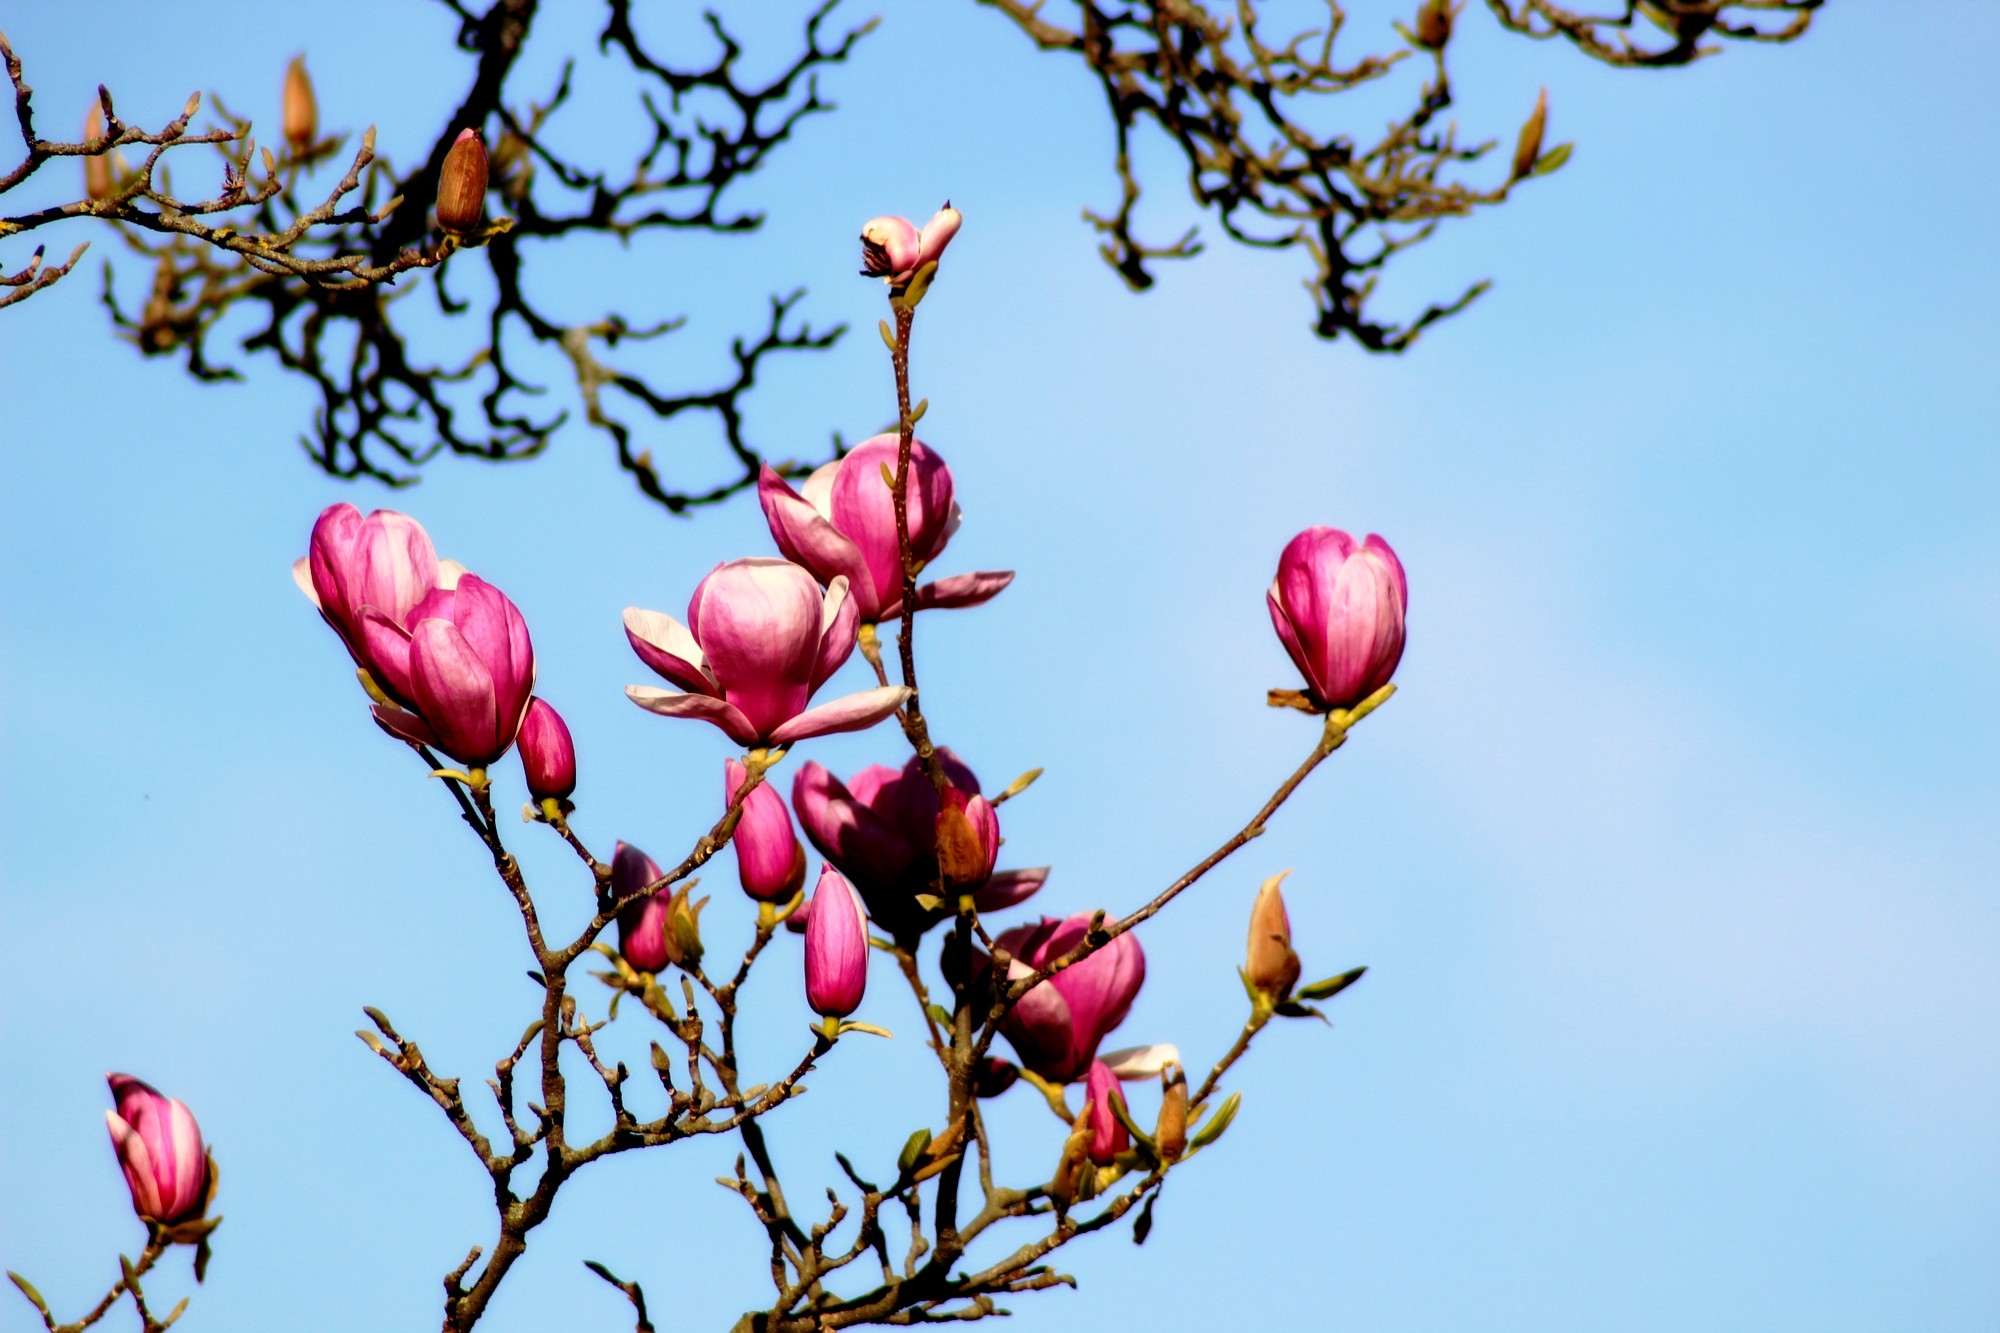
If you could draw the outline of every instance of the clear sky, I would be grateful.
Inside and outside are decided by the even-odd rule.
[[[890,418],[878,287],[852,276],[857,224],[954,199],[968,219],[920,321],[915,383],[968,515],[943,567],[1021,571],[999,601],[925,626],[936,729],[996,786],[1035,764],[1048,776],[1005,812],[1009,863],[1054,863],[1046,910],[1135,906],[1236,826],[1312,744],[1311,722],[1263,706],[1266,687],[1296,684],[1262,606],[1278,549],[1309,523],[1383,532],[1403,555],[1413,594],[1402,690],[1254,845],[1146,931],[1151,978],[1122,1034],[1213,1059],[1240,1024],[1243,917],[1257,881],[1282,867],[1309,974],[1371,965],[1335,1020],[1273,1029],[1238,1078],[1245,1110],[1220,1147],[1172,1178],[1145,1249],[1115,1232],[1064,1253],[1082,1288],[1014,1303],[1030,1327],[1628,1330],[1971,1331],[2000,1327],[2000,818],[2000,564],[1992,128],[2000,121],[2000,11],[1985,0],[1832,4],[1808,40],[1665,74],[1611,71],[1464,16],[1462,123],[1510,132],[1545,82],[1571,167],[1412,256],[1383,296],[1405,309],[1488,275],[1495,291],[1398,360],[1312,340],[1297,259],[1216,247],[1136,298],[1099,264],[1078,207],[1114,203],[1109,129],[1090,81],[966,0],[897,0],[852,64],[823,78],[842,111],[811,123],[743,197],[775,209],[757,238],[592,250],[556,290],[566,315],[694,313],[690,331],[646,353],[665,375],[700,380],[769,292],[806,282],[810,315],[859,329],[835,354],[774,372],[752,423],[774,451],[805,456]],[[113,341],[84,273],[0,317],[0,735],[3,739],[0,1259],[75,1312],[141,1243],[102,1128],[104,1069],[137,1072],[191,1104],[224,1164],[216,1258],[187,1330],[430,1327],[441,1274],[491,1231],[484,1178],[436,1112],[350,1035],[372,1003],[473,1084],[518,1035],[534,1002],[514,911],[437,785],[368,722],[342,652],[287,576],[325,503],[394,504],[520,602],[536,635],[543,689],[578,733],[581,835],[676,858],[718,807],[725,739],[630,707],[622,606],[677,610],[714,562],[770,549],[752,502],[678,522],[640,499],[585,432],[518,468],[444,462],[404,493],[327,481],[298,452],[308,395],[256,366],[245,384],[205,388]],[[41,4],[5,18],[54,129],[104,81],[136,121],[163,121],[198,87],[273,123],[283,61],[307,49],[329,125],[374,122],[399,161],[431,138],[464,82],[441,6]],[[629,1327],[585,1257],[645,1282],[665,1329],[722,1327],[766,1288],[753,1220],[711,1182],[730,1154],[706,1143],[600,1166],[574,1183],[490,1316],[494,1330]],[[837,1147],[878,1164],[935,1111],[908,1002],[882,973],[860,1016],[898,1030],[894,1043],[852,1041],[770,1125],[795,1198],[812,1199]],[[768,972],[752,1058],[788,1065],[806,1015],[788,958]],[[1025,1091],[995,1111],[1006,1163],[1042,1179],[1060,1131]],[[561,850],[523,828],[514,837],[558,917],[584,901]],[[837,773],[899,755],[888,729],[811,747]],[[574,132],[629,136],[631,120],[587,78]],[[720,948],[751,916],[722,863],[706,927]],[[1151,214],[1162,235],[1187,222],[1167,170]],[[1388,8],[1356,4],[1357,41],[1386,34]],[[0,1331],[38,1326],[26,1304],[4,1299]],[[612,1044],[632,1059],[648,1035],[627,1019]]]

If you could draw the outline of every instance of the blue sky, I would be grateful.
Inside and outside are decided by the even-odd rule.
[[[900,3],[827,88],[844,109],[809,126],[743,197],[774,209],[756,238],[605,247],[548,270],[565,314],[695,315],[648,363],[698,381],[770,292],[806,282],[811,316],[858,327],[836,353],[774,372],[752,425],[781,454],[869,433],[892,412],[874,286],[851,276],[857,223],[954,199],[968,220],[920,320],[915,383],[968,515],[944,567],[1021,571],[1002,599],[923,626],[935,728],[995,785],[1037,764],[1048,776],[1005,811],[1009,863],[1054,863],[1047,911],[1136,905],[1236,826],[1311,745],[1310,722],[1263,707],[1264,688],[1294,683],[1261,601],[1282,542],[1313,522],[1384,533],[1409,567],[1413,604],[1401,691],[1252,847],[1148,929],[1149,983],[1123,1032],[1213,1058],[1239,1025],[1242,920],[1257,881],[1280,868],[1309,972],[1372,967],[1323,1027],[1274,1029],[1241,1074],[1245,1111],[1219,1148],[1173,1178],[1145,1249],[1110,1234],[1065,1252],[1083,1287],[1014,1305],[1038,1328],[1227,1326],[1250,1315],[1343,1330],[1977,1330],[2000,1324],[1999,820],[2000,544],[1992,172],[2000,14],[1976,0],[1830,8],[1808,41],[1667,74],[1613,72],[1467,17],[1457,90],[1464,125],[1510,132],[1545,82],[1571,167],[1410,256],[1383,296],[1405,310],[1485,275],[1496,289],[1398,360],[1313,341],[1295,259],[1216,247],[1139,299],[1098,263],[1077,209],[1112,202],[1109,131],[1089,82],[968,3]],[[297,453],[308,397],[270,374],[209,389],[115,344],[86,273],[0,316],[0,511],[5,1021],[0,1026],[0,1256],[68,1312],[95,1298],[139,1240],[101,1126],[104,1069],[138,1072],[192,1105],[224,1164],[216,1263],[183,1328],[426,1327],[440,1275],[491,1229],[481,1175],[437,1115],[351,1036],[364,1003],[383,1007],[440,1068],[476,1079],[517,1036],[534,999],[512,909],[436,785],[367,721],[338,646],[289,583],[314,513],[335,499],[402,508],[521,604],[536,635],[542,692],[569,717],[581,750],[580,833],[675,856],[714,814],[726,741],[630,707],[621,607],[677,609],[715,561],[769,550],[753,504],[674,522],[638,497],[581,431],[519,468],[445,462],[399,495],[323,479]],[[426,143],[462,86],[441,8],[353,3],[337,21],[222,4],[204,30],[149,5],[33,6],[6,21],[52,126],[106,81],[135,120],[162,121],[198,86],[270,121],[284,60],[308,49],[328,124],[376,121],[392,156]],[[752,1220],[711,1182],[730,1154],[692,1144],[580,1177],[489,1317],[492,1329],[625,1326],[584,1257],[643,1280],[667,1327],[724,1327],[763,1284]],[[934,1107],[914,1041],[850,1043],[770,1127],[797,1199],[833,1178],[832,1150],[883,1162]],[[1038,1177],[1059,1145],[1047,1113],[1018,1093],[995,1110],[1004,1161]],[[753,1058],[788,1063],[805,1011],[786,960],[771,969]],[[556,915],[583,909],[567,856],[523,828],[514,840]],[[813,745],[836,773],[898,755],[886,731]],[[616,100],[586,80],[577,134],[636,134]],[[726,865],[712,875],[711,939],[749,928]],[[861,1017],[908,1030],[916,1018],[882,973]],[[1150,208],[1162,235],[1187,223],[1167,169]],[[1357,41],[1387,30],[1387,7],[1354,5]],[[0,1331],[36,1327],[27,1305],[0,1302]]]

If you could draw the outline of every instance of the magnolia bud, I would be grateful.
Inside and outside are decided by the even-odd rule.
[[[956,888],[974,888],[985,883],[991,876],[999,843],[997,817],[990,804],[978,796],[969,797],[956,786],[949,786],[943,793],[935,826],[938,867],[947,885]]]
[[[194,1118],[185,1105],[129,1075],[114,1073],[106,1075],[117,1107],[105,1115],[118,1161],[127,1181],[135,1211],[144,1221],[165,1225],[201,1217],[212,1196],[212,1166]]]
[[[87,197],[93,201],[102,201],[113,194],[113,176],[111,156],[107,153],[84,158],[85,188]],[[100,104],[93,103],[87,115],[84,128],[85,141],[97,139],[105,132]]]
[[[1188,1093],[1185,1071],[1176,1063],[1162,1070],[1163,1096],[1155,1133],[1155,1143],[1162,1161],[1170,1163],[1178,1159],[1185,1150],[1188,1106]]]
[[[805,935],[804,961],[808,1003],[815,1011],[828,1018],[844,1018],[857,1008],[865,992],[868,949],[867,923],[861,901],[845,877],[828,865],[816,885]]]
[[[1424,0],[1415,20],[1412,36],[1416,45],[1432,51],[1441,50],[1449,41],[1460,6],[1452,4],[1450,0]]]
[[[1092,1063],[1087,1079],[1088,1112],[1090,1128],[1089,1153],[1091,1161],[1100,1166],[1111,1165],[1118,1155],[1130,1147],[1130,1136],[1113,1107],[1111,1099],[1122,1096],[1117,1077],[1102,1061]]]
[[[1512,165],[1512,178],[1517,180],[1529,175],[1540,158],[1547,113],[1547,95],[1545,87],[1539,94],[1534,109],[1520,131]]]
[[[540,697],[531,699],[516,737],[516,742],[530,794],[538,802],[550,799],[565,800],[573,793],[576,783],[576,759],[571,735],[561,716]]]
[[[1275,1003],[1288,997],[1300,974],[1302,964],[1292,949],[1288,917],[1279,886],[1287,871],[1265,881],[1254,900],[1250,921],[1248,944],[1244,974],[1250,986]]]
[[[284,80],[282,99],[282,128],[294,156],[304,156],[316,141],[318,128],[317,105],[312,83],[306,69],[303,54],[294,57],[288,66]]]
[[[455,235],[470,231],[476,227],[482,215],[488,175],[487,153],[476,129],[468,128],[460,132],[449,151],[441,168],[436,198],[436,218],[440,228]]]

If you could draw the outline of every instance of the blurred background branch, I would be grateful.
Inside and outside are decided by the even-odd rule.
[[[584,424],[604,434],[641,492],[674,513],[719,501],[751,484],[765,455],[745,426],[745,404],[773,356],[831,348],[845,326],[818,328],[797,314],[802,289],[771,295],[761,324],[729,340],[729,360],[707,382],[668,383],[619,363],[621,349],[679,331],[680,312],[562,309],[568,286],[530,281],[541,243],[595,234],[624,244],[646,232],[748,234],[764,215],[731,204],[731,189],[761,169],[804,119],[832,108],[817,85],[822,69],[846,62],[875,21],[830,25],[833,0],[810,10],[790,56],[765,78],[744,74],[745,42],[717,13],[703,15],[705,53],[646,34],[631,0],[603,0],[595,46],[634,79],[643,142],[630,163],[587,160],[553,142],[548,130],[572,98],[575,59],[539,89],[520,71],[542,0],[438,0],[457,20],[456,46],[473,59],[468,85],[420,161],[398,167],[375,154],[372,127],[329,192],[310,202],[308,174],[346,152],[343,137],[323,137],[302,60],[286,76],[282,150],[256,150],[249,123],[215,101],[216,126],[192,132],[199,99],[155,134],[123,123],[104,90],[81,142],[39,139],[19,60],[5,53],[27,157],[0,181],[1,195],[60,157],[84,160],[85,198],[0,219],[0,238],[83,216],[107,218],[150,269],[139,291],[121,298],[118,272],[105,265],[104,298],[116,327],[148,356],[177,356],[197,379],[240,378],[242,357],[267,357],[312,384],[317,402],[303,446],[328,475],[406,485],[440,453],[506,462],[539,455],[571,414],[535,404],[554,378],[572,377]],[[1488,163],[1500,140],[1460,138],[1448,63],[1464,0],[1425,0],[1376,47],[1351,53],[1344,5],[1320,0],[1309,26],[1269,30],[1278,7],[1249,0],[1079,0],[1052,18],[1042,0],[981,0],[1043,49],[1077,56],[1101,86],[1115,135],[1116,208],[1085,212],[1107,261],[1135,291],[1152,286],[1159,263],[1200,254],[1199,231],[1149,238],[1137,215],[1147,184],[1134,141],[1147,126],[1164,134],[1185,163],[1188,192],[1234,242],[1307,254],[1314,333],[1396,353],[1487,290],[1485,279],[1404,313],[1382,314],[1376,286],[1393,258],[1433,237],[1440,222],[1503,203],[1515,187],[1562,167],[1571,145],[1545,146],[1547,94],[1511,132],[1512,156]],[[1803,34],[1823,0],[1631,0],[1607,13],[1578,12],[1545,0],[1487,0],[1486,9],[1507,31],[1563,41],[1612,66],[1683,66],[1731,40],[1786,42]],[[492,142],[488,224],[456,236],[437,228],[431,212],[447,153],[467,128]],[[1413,76],[1403,110],[1372,141],[1329,127],[1325,99],[1407,75]],[[174,196],[163,159],[170,149],[207,144],[222,156],[219,193],[196,202]],[[0,265],[0,307],[46,290],[74,268],[81,246],[59,264]],[[667,422],[712,418],[720,471],[702,440],[676,440],[669,458],[655,452]],[[434,268],[430,309],[400,307],[402,273]],[[450,356],[434,346],[437,317],[477,334]],[[816,461],[774,457],[780,472],[801,476]]]

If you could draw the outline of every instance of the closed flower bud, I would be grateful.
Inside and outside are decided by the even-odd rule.
[[[316,141],[318,129],[318,111],[312,83],[306,69],[304,55],[294,56],[287,69],[283,85],[282,106],[282,130],[294,156],[306,155]]]
[[[1254,899],[1250,920],[1245,975],[1250,985],[1275,1003],[1285,1000],[1298,980],[1302,964],[1292,948],[1288,916],[1279,888],[1285,872],[1266,880]]]
[[[737,856],[740,882],[746,894],[757,901],[772,903],[786,903],[801,889],[806,871],[806,855],[797,837],[784,798],[766,781],[755,787],[744,801],[732,841]],[[749,774],[739,760],[729,759],[725,769],[725,799],[731,802]]]
[[[1188,1106],[1188,1088],[1184,1070],[1176,1063],[1163,1071],[1163,1097],[1155,1132],[1155,1144],[1162,1160],[1170,1163],[1177,1160],[1185,1150]]]
[[[107,1125],[138,1216],[147,1222],[168,1225],[199,1217],[207,1208],[211,1168],[197,1124],[186,1106],[129,1075],[113,1073],[106,1076],[117,1108],[106,1113]]]
[[[529,792],[535,801],[565,800],[573,793],[576,783],[575,753],[570,732],[557,710],[537,696],[530,701],[516,739]]]
[[[629,965],[642,972],[658,972],[671,965],[698,963],[701,949],[698,933],[698,916],[708,899],[689,904],[690,884],[631,897],[661,878],[660,867],[640,850],[620,841],[613,856],[612,897],[626,902],[618,914],[620,954]]]
[[[1099,1166],[1110,1165],[1118,1155],[1130,1146],[1130,1136],[1112,1106],[1112,1098],[1122,1096],[1116,1075],[1102,1062],[1093,1062],[1086,1080],[1090,1126],[1089,1157]]]
[[[374,711],[379,725],[408,741],[441,750],[464,765],[482,769],[502,756],[514,743],[532,695],[536,664],[529,632],[519,609],[499,589],[468,573],[451,589],[434,589],[409,612],[407,628],[372,604],[361,608],[368,666],[390,695],[413,704],[414,712],[378,704]]]
[[[1306,681],[1311,704],[1322,710],[1352,707],[1389,682],[1405,650],[1407,586],[1402,564],[1382,537],[1371,534],[1361,543],[1339,529],[1316,526],[1298,534],[1285,546],[1266,601],[1277,634]]]
[[[111,154],[106,153],[84,157],[85,188],[87,197],[93,201],[101,201],[110,197],[114,191],[114,177]],[[93,103],[87,115],[84,128],[85,141],[95,140],[104,134],[104,123],[100,104]]]
[[[1527,176],[1540,158],[1547,116],[1547,93],[1545,87],[1540,93],[1531,115],[1521,128],[1512,164],[1512,177],[1517,180]]]
[[[857,1008],[865,992],[868,945],[867,925],[861,901],[844,876],[830,866],[824,868],[814,891],[804,942],[804,959],[807,1000],[812,1009],[826,1018],[843,1019]]]
[[[1449,42],[1460,7],[1449,0],[1425,0],[1418,12],[1412,35],[1417,45],[1428,50],[1440,50]]]
[[[488,176],[488,161],[485,147],[476,129],[468,128],[460,132],[447,155],[440,172],[436,200],[436,216],[439,228],[458,236],[476,228],[483,212]]]
[[[956,786],[948,786],[942,795],[942,802],[936,823],[936,841],[939,870],[947,885],[954,888],[974,888],[985,883],[992,874],[999,843],[997,818],[991,805],[981,795],[968,796]]]

